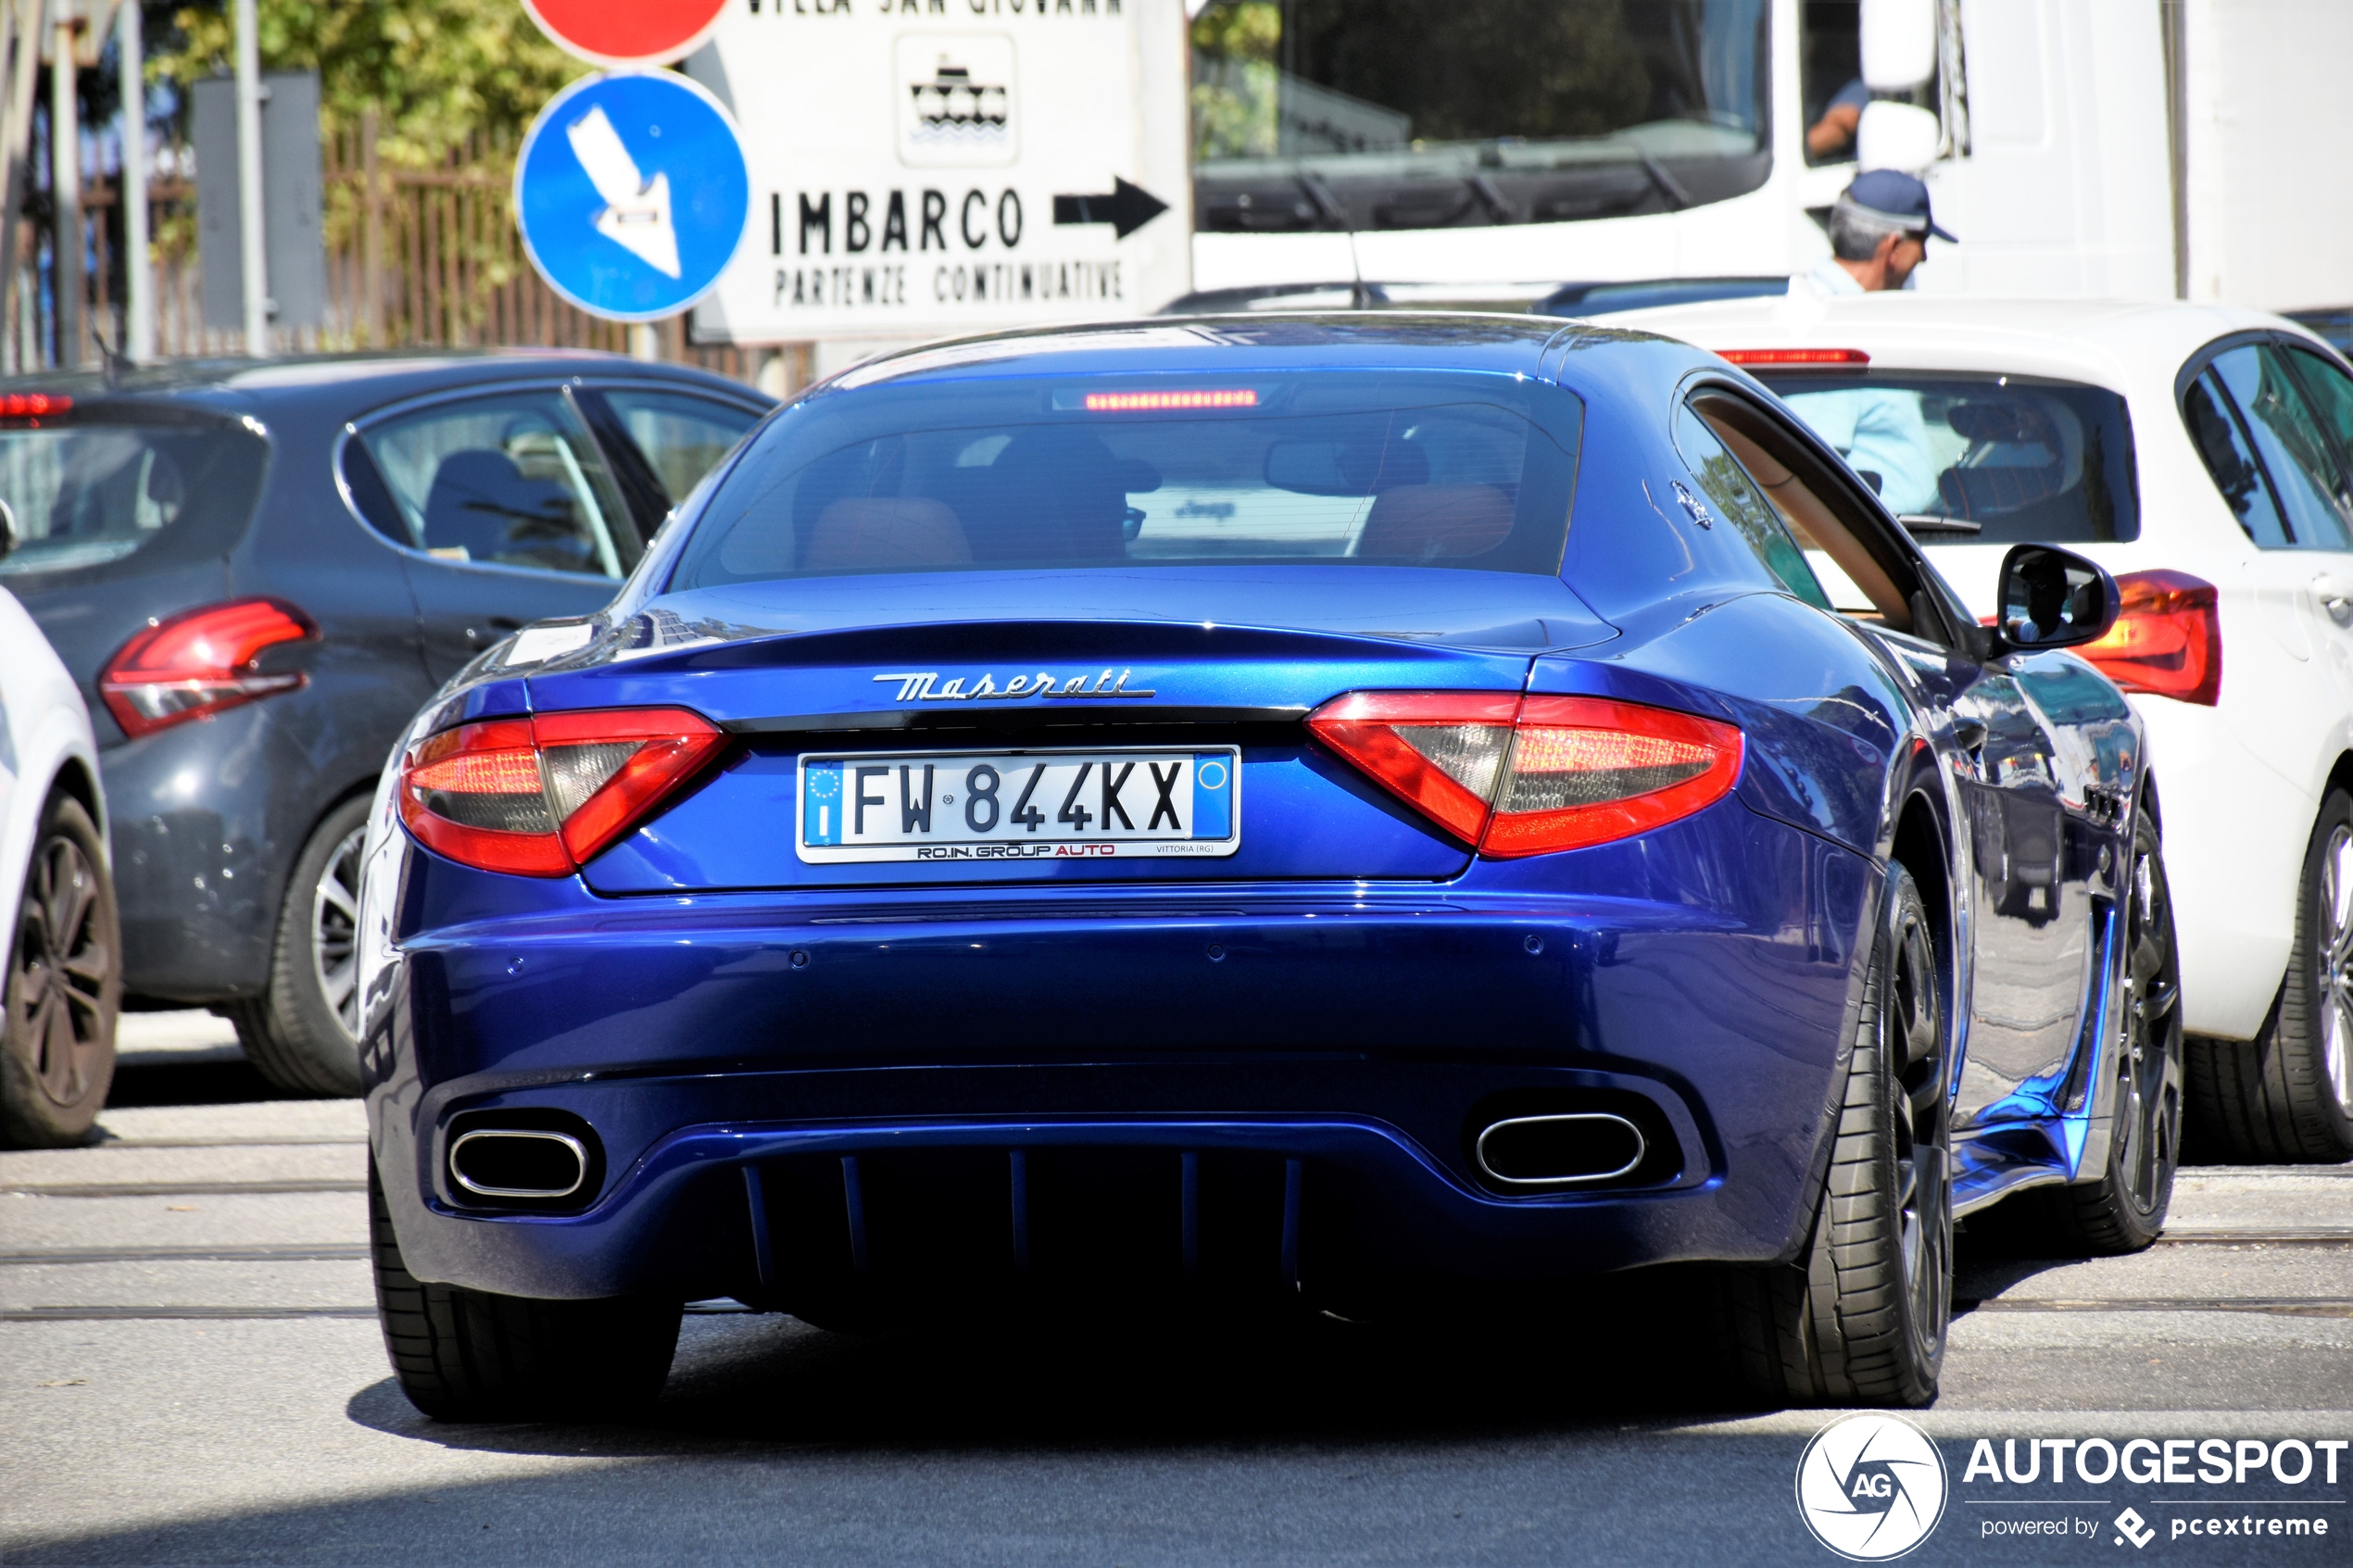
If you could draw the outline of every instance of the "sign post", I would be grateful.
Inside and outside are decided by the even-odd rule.
[[[750,163],[751,216],[747,244],[693,318],[698,339],[752,344],[904,338],[1148,313],[1190,287],[1190,218],[1184,0],[739,0],[726,6],[686,70],[736,112]]]

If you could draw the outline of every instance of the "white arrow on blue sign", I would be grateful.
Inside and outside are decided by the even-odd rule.
[[[749,210],[749,179],[739,134],[724,107],[700,85],[672,72],[628,73],[587,77],[561,91],[535,119],[517,162],[514,206],[528,256],[553,289],[584,310],[612,320],[643,321],[670,316],[690,306],[711,288],[742,243]]]

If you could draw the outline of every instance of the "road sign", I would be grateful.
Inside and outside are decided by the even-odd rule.
[[[671,72],[589,77],[564,89],[547,106],[527,133],[517,166],[514,205],[527,254],[552,288],[583,309],[611,320],[635,321],[667,317],[691,305],[710,289],[739,249],[749,212],[749,185],[742,144],[725,107],[695,82]]]
[[[751,161],[752,215],[744,250],[695,314],[698,338],[751,343],[904,337],[1147,313],[1189,288],[1191,238],[1184,0],[769,0],[728,6],[706,47],[683,68],[735,109]]]
[[[727,0],[523,0],[525,9],[545,33],[562,49],[598,65],[612,67],[664,65],[686,56],[701,46],[716,25]]]

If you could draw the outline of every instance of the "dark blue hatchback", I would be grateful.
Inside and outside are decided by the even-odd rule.
[[[2117,596],[2098,567],[2037,546],[2012,552],[1999,627],[1979,628],[1868,490],[1752,380],[1680,344],[1544,320],[1407,314],[1170,320],[967,340],[866,363],[777,410],[679,510],[603,614],[529,628],[469,665],[413,722],[370,822],[359,940],[381,1309],[402,1386],[428,1412],[458,1418],[610,1406],[659,1389],[685,1301],[723,1296],[839,1327],[1099,1297],[1378,1314],[1401,1305],[1671,1264],[1734,1347],[1726,1373],[1772,1399],[1919,1403],[1934,1396],[1949,1307],[1953,1217],[2005,1198],[2084,1248],[2129,1250],[2154,1237],[2172,1183],[2181,1047],[2153,780],[2135,720],[2110,686],[2058,648],[2105,633]]]
[[[123,990],[133,1008],[206,1006],[233,1020],[249,1060],[283,1090],[358,1094],[354,943],[359,854],[370,796],[406,720],[456,671],[527,621],[590,612],[609,600],[670,509],[772,404],[769,398],[706,373],[595,353],[500,352],[185,363],[110,376],[56,376],[0,392],[0,493],[18,541],[0,554],[0,582],[23,602],[82,688],[101,753],[121,916]]]

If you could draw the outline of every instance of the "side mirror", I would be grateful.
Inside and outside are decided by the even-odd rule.
[[[1994,654],[2064,647],[2095,641],[2110,630],[2120,611],[2120,596],[2113,577],[2097,564],[2070,552],[2047,546],[2020,545],[2008,551],[2001,569],[1998,588],[1999,614],[1994,629]]]
[[[4,558],[21,543],[21,536],[11,508],[5,500],[0,500],[0,558]]]
[[[1864,107],[1856,133],[1856,162],[1858,170],[1894,169],[1916,174],[1935,163],[1944,135],[1938,116],[1929,109],[1887,100],[1877,100]]]
[[[1938,28],[1935,0],[1862,0],[1858,12],[1861,78],[1874,92],[1906,92],[1929,82],[1937,65]]]

